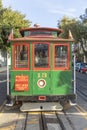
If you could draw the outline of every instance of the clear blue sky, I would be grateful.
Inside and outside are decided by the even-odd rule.
[[[39,26],[46,27],[57,27],[57,21],[63,18],[63,16],[67,16],[71,18],[80,18],[78,17],[82,14],[84,14],[85,10],[87,7],[87,0],[2,0],[4,8],[5,7],[9,7],[10,5],[12,9],[21,12],[21,13],[26,15],[26,19],[28,19],[32,21],[32,22],[31,26],[33,26],[33,24],[38,23],[41,25]]]

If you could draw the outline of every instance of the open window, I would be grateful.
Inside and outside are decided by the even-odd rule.
[[[33,68],[35,69],[39,69],[37,68],[41,69],[45,68],[43,69],[49,69],[49,63],[50,65],[49,60],[49,44],[47,43],[34,43],[33,46]]]
[[[17,44],[13,45],[13,55],[14,63],[13,61],[14,66],[14,69],[29,69],[29,45],[25,44]]]
[[[57,69],[69,69],[70,67],[70,49],[69,44],[55,44],[54,47],[54,68]]]

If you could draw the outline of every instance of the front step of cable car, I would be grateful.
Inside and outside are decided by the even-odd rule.
[[[34,103],[27,102],[23,102],[22,107],[21,105],[20,110],[24,112],[27,111],[62,111],[63,110],[63,106],[58,102],[38,102],[40,103],[32,102]]]

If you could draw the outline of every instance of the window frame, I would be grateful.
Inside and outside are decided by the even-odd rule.
[[[68,43],[58,43],[57,45],[57,43],[52,46],[54,46],[53,49],[53,69],[56,70],[70,70],[70,44]],[[58,46],[67,46],[68,53],[66,54],[68,54],[67,61],[67,66],[65,67],[59,67],[54,64],[56,64],[55,59],[55,47]]]
[[[18,43],[20,42],[13,44],[12,47],[12,65],[14,70],[29,70],[30,68],[29,64],[30,66],[30,59],[29,61],[30,57],[30,48],[29,50],[30,46],[30,45],[26,43]],[[22,45],[27,46],[28,50],[28,66],[27,67],[19,68],[21,67],[16,67],[16,62],[15,64],[16,56],[15,51],[16,53],[16,47],[19,46],[24,46]]]
[[[50,43],[48,42],[33,42],[32,45],[32,62],[33,70],[50,70]],[[48,46],[48,67],[35,67],[34,63],[35,59],[34,49],[36,44],[47,44]]]

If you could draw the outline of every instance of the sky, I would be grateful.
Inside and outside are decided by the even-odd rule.
[[[65,16],[67,16],[71,18],[76,18],[78,19],[80,15],[81,15],[85,13],[85,9],[87,8],[87,0],[2,0],[2,3],[4,7],[10,7],[14,10],[16,10],[26,15],[26,19],[30,20],[32,22],[31,25],[32,26],[36,23],[37,23],[42,27],[57,27],[58,20],[60,20]]]

